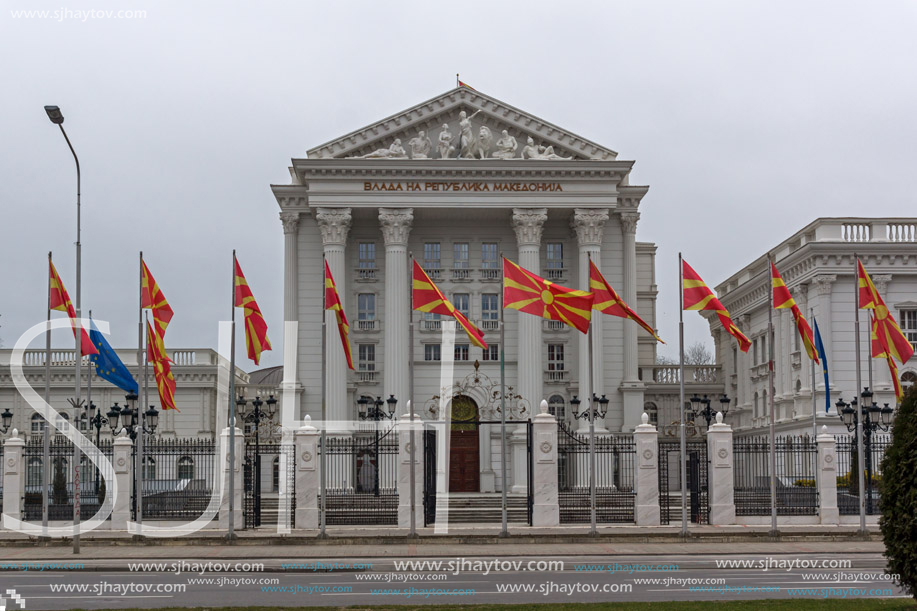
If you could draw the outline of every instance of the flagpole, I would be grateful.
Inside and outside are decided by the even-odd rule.
[[[595,450],[595,404],[593,359],[594,339],[592,325],[590,324],[587,330],[588,356],[588,363],[586,377],[589,386],[586,390],[590,408],[589,417],[589,452],[590,474],[590,535],[597,536],[596,515],[596,490],[595,471],[596,467]],[[587,251],[587,258],[591,272],[591,252]]]
[[[507,494],[506,444],[506,411],[505,388],[505,328],[504,305],[503,301],[505,293],[505,259],[501,252],[501,258],[504,268],[501,282],[500,309],[500,354],[501,416],[501,476],[502,480],[501,491],[501,528],[500,537],[508,537]]]
[[[143,254],[140,250],[139,255],[139,289],[138,312],[138,328],[137,371],[138,379],[142,377],[145,386],[146,370],[143,356],[144,348],[143,307]],[[138,457],[134,465],[135,472],[133,477],[134,483],[134,516],[137,523],[142,523],[142,510],[140,506],[142,502],[142,492],[139,485],[140,479],[138,472],[142,470],[142,465]],[[140,398],[142,390],[138,384],[136,407],[138,414],[142,411],[142,402]],[[135,457],[140,456],[139,447],[135,439],[134,452]]]
[[[863,406],[859,404],[862,397],[859,392],[862,387],[860,322],[859,315],[860,304],[859,295],[859,260],[856,251],[854,257],[855,320],[855,353],[856,389],[854,395],[856,406],[855,418],[856,426],[858,483],[860,527],[859,534],[863,535],[867,534],[865,518],[865,491],[864,470],[865,460],[863,426]]]
[[[416,538],[416,462],[414,420],[413,404],[414,390],[414,350],[413,279],[409,284],[409,302],[411,306],[409,313],[408,371],[409,379],[407,405],[410,422],[410,438],[409,442],[410,452],[410,538]],[[408,278],[413,278],[413,253],[409,252],[409,261]]]
[[[686,484],[687,473],[686,466],[685,410],[684,406],[685,400],[684,375],[684,323],[683,319],[684,303],[684,286],[682,253],[679,251],[679,300],[680,304],[679,311],[679,330],[680,364],[679,384],[680,394],[679,408],[680,412],[680,441],[681,491],[682,537],[688,537],[686,497],[687,493]]]
[[[93,366],[92,356],[90,354],[87,372],[87,396],[85,412],[87,419],[87,433],[91,432],[89,431],[88,421],[92,414],[91,385]],[[92,328],[92,312],[91,308],[88,312],[90,321],[90,333]],[[96,499],[98,496],[98,481],[96,481],[95,492]],[[77,426],[77,430],[79,430],[80,419],[76,420]],[[81,480],[82,478],[82,469],[81,471]]]
[[[51,423],[47,418],[44,423],[42,477],[42,516],[43,538],[49,537],[47,532],[49,515],[48,505],[49,501],[48,489],[51,475],[50,451]],[[50,407],[51,345],[50,314],[50,305],[51,291],[49,278],[48,285],[46,340],[45,363],[45,380],[44,399],[46,404]],[[48,257],[50,272],[52,254],[49,250]]]
[[[325,254],[323,252],[322,281],[322,296],[323,306],[321,316],[321,386],[322,390],[321,399],[320,470],[320,530],[318,538],[322,539],[326,537],[326,499],[327,495],[326,486],[326,400],[327,393],[326,370],[327,355],[326,350],[326,311],[327,303],[326,299],[327,293],[325,278],[325,267],[327,263]]]
[[[813,417],[813,444],[818,436],[817,423],[817,407],[816,384],[816,374],[815,359],[810,357],[811,367],[811,381]],[[813,308],[809,308],[810,312],[810,319],[815,321]],[[813,336],[813,353],[817,355],[817,350],[814,344],[814,334]],[[818,474],[818,469],[816,469],[816,474]]]
[[[768,288],[768,338],[769,358],[768,362],[769,406],[770,418],[769,433],[770,492],[771,500],[771,527],[770,536],[777,537],[776,482],[776,459],[775,436],[775,407],[774,358],[775,329],[773,323],[773,311],[774,307],[773,294],[773,280]],[[772,254],[768,253],[768,262],[773,266]]]
[[[235,355],[236,350],[235,321],[236,297],[236,250],[233,249],[232,256],[233,261],[232,270],[231,330],[229,392],[228,407],[229,446],[228,521],[227,539],[231,542],[235,538],[234,529],[234,497],[235,487],[234,482],[235,452]]]
[[[136,442],[138,460],[136,478],[137,483],[136,490],[136,521],[138,525],[137,535],[142,537],[143,511],[144,454],[144,414],[149,404],[149,359],[144,357],[143,366],[143,400],[142,405],[138,405],[135,417],[137,435]],[[144,352],[148,354],[150,341],[149,334],[146,334]],[[146,318],[147,326],[149,317],[147,312]]]

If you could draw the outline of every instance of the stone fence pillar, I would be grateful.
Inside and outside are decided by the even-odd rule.
[[[547,401],[541,400],[539,413],[532,424],[533,432],[533,504],[532,525],[546,527],[559,526],[557,427],[556,418],[549,413]]]
[[[127,436],[126,431],[122,430],[120,435],[114,440],[112,461],[114,470],[114,477],[117,484],[118,494],[114,499],[111,523],[111,530],[126,530],[131,517],[131,497],[133,477],[131,456],[133,444],[132,440]]]
[[[13,428],[10,438],[4,443],[3,463],[3,513],[11,518],[20,519],[22,515],[20,511],[23,485],[23,448],[26,442],[18,436],[18,430]]]
[[[295,514],[295,525],[297,529],[319,529],[319,509],[318,502],[320,482],[319,460],[319,431],[311,425],[311,416],[305,415],[303,424],[295,433],[295,441],[296,469],[294,482],[296,503]]]
[[[635,490],[635,523],[640,526],[660,526],[659,486],[658,475],[658,437],[656,427],[648,423],[648,415],[644,412],[641,417],[641,424],[636,427],[633,435],[636,455],[634,480]]]
[[[226,458],[222,460],[223,493],[221,499],[218,524],[220,529],[228,529],[229,521],[229,478],[232,477],[234,482],[233,507],[233,529],[241,529],[244,524],[243,514],[244,510],[243,503],[244,486],[242,465],[244,460],[244,432],[236,427],[235,434],[234,461],[233,465],[229,466],[229,455],[230,427],[225,427],[221,433],[221,440],[227,449]]]
[[[820,523],[825,524],[839,524],[839,512],[837,504],[837,464],[836,441],[833,435],[827,434],[827,427],[823,425],[821,433],[817,436],[818,464],[818,473],[817,482],[819,494],[819,507]]]
[[[707,446],[709,466],[708,479],[709,517],[708,521],[710,525],[730,525],[736,523],[736,512],[734,500],[733,447],[733,433],[731,427],[723,423],[722,413],[718,412],[716,416],[716,423],[709,427],[707,433]]]
[[[407,412],[400,417],[397,423],[398,445],[397,483],[398,497],[398,528],[410,529],[411,525],[411,473],[412,467],[414,472],[414,520],[415,528],[423,527],[424,522],[423,505],[423,426],[421,417],[413,411],[408,401]],[[414,449],[414,460],[412,465],[411,459],[412,445]]]

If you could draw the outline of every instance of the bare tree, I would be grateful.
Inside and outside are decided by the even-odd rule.
[[[696,342],[685,349],[685,364],[692,365],[708,365],[714,363],[714,358],[712,353],[704,343],[700,342]]]
[[[656,365],[678,365],[679,363],[677,360],[661,354],[657,354],[656,361]]]

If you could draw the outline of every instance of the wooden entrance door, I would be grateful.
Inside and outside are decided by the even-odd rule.
[[[480,488],[479,442],[477,418],[477,404],[468,397],[460,395],[454,398],[452,404],[452,420],[450,442],[450,465],[449,492],[478,492]]]

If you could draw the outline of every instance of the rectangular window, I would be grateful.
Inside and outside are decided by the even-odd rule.
[[[494,321],[499,320],[499,295],[494,293],[486,293],[482,295],[482,320],[487,321]]]
[[[466,293],[458,293],[453,295],[452,302],[457,311],[463,314],[466,318],[469,317],[470,305],[470,295]]]
[[[917,310],[912,309],[910,310],[900,310],[900,326],[906,337],[911,344],[917,348]]]
[[[358,363],[359,371],[375,371],[375,344],[358,344]]]
[[[753,365],[758,365],[758,339],[754,338],[752,347],[751,351],[753,360]]]
[[[358,295],[358,320],[375,320],[375,295],[371,293],[362,293]]]
[[[361,242],[359,245],[359,269],[375,269],[375,242]]]
[[[769,357],[767,349],[767,339],[766,335],[761,337],[760,345],[761,349],[761,363],[769,363]]]
[[[498,254],[497,243],[486,242],[481,245],[482,259],[482,269],[499,269],[498,260]]]
[[[564,371],[564,344],[548,344],[548,371]]]
[[[436,242],[436,243],[429,242],[424,244],[424,266],[425,270],[437,270],[441,269],[441,252],[440,243]]]
[[[469,361],[469,344],[454,344],[454,360],[459,361]]]
[[[547,255],[546,264],[547,262],[546,268],[550,270],[556,270],[563,269],[563,244],[559,242],[548,242],[546,245],[546,251]]]
[[[499,345],[495,344],[488,344],[488,348],[483,350],[482,360],[487,361],[499,361],[500,357],[499,352]]]
[[[424,361],[441,361],[441,344],[425,344],[424,349]]]
[[[469,263],[469,243],[454,243],[453,266],[454,269],[468,269]]]

